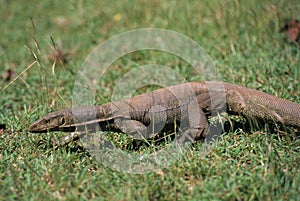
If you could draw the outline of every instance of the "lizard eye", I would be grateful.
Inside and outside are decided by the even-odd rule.
[[[61,119],[61,124],[64,125],[65,123],[65,118],[63,116]]]

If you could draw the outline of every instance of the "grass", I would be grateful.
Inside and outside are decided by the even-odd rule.
[[[200,1],[125,1],[120,1],[113,4],[107,1],[65,1],[29,1],[25,3],[1,0],[0,15],[2,21],[0,31],[0,76],[10,69],[21,75],[10,84],[10,81],[0,80],[0,123],[6,125],[7,129],[0,133],[0,200],[143,200],[297,200],[300,189],[299,163],[300,139],[261,129],[249,132],[239,129],[223,134],[214,149],[206,156],[201,156],[201,144],[193,145],[178,161],[161,171],[144,174],[128,174],[115,171],[96,161],[94,157],[85,150],[73,144],[56,150],[51,147],[52,140],[57,138],[57,133],[38,135],[27,132],[30,123],[47,113],[71,106],[73,85],[78,71],[86,56],[99,44],[116,35],[132,29],[154,27],[169,29],[184,34],[199,43],[212,58],[224,81],[236,83],[300,103],[299,62],[299,47],[289,44],[283,34],[279,32],[284,20],[290,18],[299,18],[299,10],[300,4],[295,1]],[[201,79],[200,75],[195,75],[185,61],[172,55],[154,51],[140,51],[126,56],[116,61],[98,83],[96,102],[101,103],[109,101],[116,83],[126,73],[138,66],[153,63],[169,66],[191,81]],[[52,54],[53,47],[66,53],[66,63],[56,61]],[[127,143],[123,136],[116,134],[113,140]],[[40,140],[46,141],[43,145],[38,144]]]

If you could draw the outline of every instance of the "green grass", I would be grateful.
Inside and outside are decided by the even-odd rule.
[[[26,2],[1,0],[0,5],[0,17],[2,22],[0,26],[0,76],[4,75],[6,69],[11,69],[18,74],[24,71],[13,83],[0,79],[0,124],[6,124],[7,130],[0,134],[0,200],[88,200],[256,200],[299,200],[300,184],[300,139],[260,129],[249,132],[238,130],[223,134],[214,149],[206,156],[201,156],[201,145],[197,144],[192,147],[174,164],[158,172],[137,175],[117,172],[96,161],[94,157],[74,144],[54,150],[51,146],[52,139],[58,139],[55,133],[37,135],[27,132],[30,123],[47,113],[71,106],[73,85],[78,71],[85,58],[97,45],[114,36],[129,30],[152,27],[168,29],[184,34],[199,43],[212,58],[224,81],[236,83],[300,103],[300,66],[300,56],[299,47],[289,44],[283,34],[279,32],[284,20],[290,18],[300,18],[299,11],[300,4],[295,1],[177,1],[119,1],[114,4],[108,1],[28,1]],[[138,66],[153,63],[169,66],[191,81],[198,80],[202,77],[194,74],[185,61],[172,55],[155,51],[141,51],[126,56],[115,62],[98,84],[96,103],[102,103],[110,100],[114,86],[123,75]],[[68,63],[61,65],[48,59],[54,44],[68,53]],[[129,143],[123,136],[115,134],[113,141]],[[62,19],[67,23],[62,26],[57,22]],[[47,143],[39,146],[40,139]],[[142,151],[151,151],[151,147]]]

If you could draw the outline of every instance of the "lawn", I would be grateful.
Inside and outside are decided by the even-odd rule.
[[[291,134],[276,130],[272,132],[264,127],[247,130],[242,128],[232,129],[223,133],[209,153],[203,154],[201,142],[190,147],[174,162],[159,170],[142,174],[133,174],[117,171],[97,160],[95,156],[74,142],[56,149],[51,144],[64,133],[33,134],[27,130],[31,123],[45,114],[72,106],[73,93],[79,70],[90,53],[99,45],[111,38],[128,31],[143,28],[160,28],[179,33],[197,42],[210,57],[220,80],[241,85],[296,102],[300,104],[300,55],[299,46],[290,43],[280,30],[286,19],[300,18],[300,4],[296,1],[240,1],[219,1],[215,0],[191,1],[134,1],[130,0],[113,2],[105,1],[12,1],[0,0],[0,9],[0,79],[0,200],[300,200],[300,139]],[[185,59],[170,53],[153,50],[140,50],[121,57],[114,61],[103,75],[98,72],[90,75],[96,79],[96,92],[92,103],[99,104],[107,102],[115,97],[114,90],[120,80],[129,82],[142,77],[142,73],[130,75],[138,67],[153,64],[166,66],[188,81],[200,81],[211,77],[195,72]],[[152,152],[160,147],[146,146],[137,151],[130,149],[132,141],[122,134],[109,133],[112,142],[129,153]],[[137,88],[135,94],[151,90],[157,86]],[[166,80],[173,82],[176,77],[166,75]],[[154,77],[162,79],[161,74],[153,72]],[[190,51],[182,48],[183,53]]]

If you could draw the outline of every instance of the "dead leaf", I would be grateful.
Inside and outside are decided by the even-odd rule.
[[[6,81],[10,81],[12,79],[17,75],[16,72],[11,69],[9,69],[5,71],[3,75],[3,79]]]
[[[59,27],[61,28],[65,28],[69,26],[70,26],[70,25],[72,22],[73,21],[69,18],[63,16],[59,16],[57,17],[52,20],[53,24],[54,24]]]
[[[64,65],[62,64],[67,64],[68,62],[68,58],[67,58],[69,54],[69,53],[59,48],[54,48],[50,51],[52,52],[48,55],[48,59],[52,62],[58,63]]]
[[[4,124],[0,124],[0,135],[1,135],[5,132],[6,128],[6,125]]]
[[[258,76],[257,78],[256,76],[256,81],[261,84],[264,84],[264,80],[262,79]]]
[[[290,43],[300,42],[300,21],[296,19],[292,19],[287,21],[286,21],[283,28],[281,29],[288,38]]]

